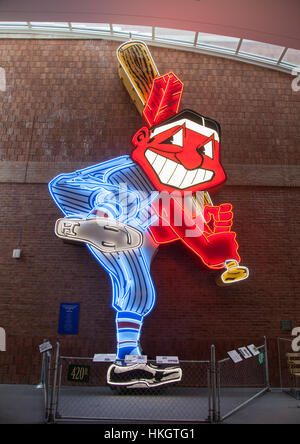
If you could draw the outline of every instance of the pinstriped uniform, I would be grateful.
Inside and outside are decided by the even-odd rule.
[[[117,320],[124,315],[135,322],[136,326],[132,323],[130,329],[130,322],[126,324],[126,340],[131,337],[130,331],[134,334],[135,329],[140,329],[143,319],[152,310],[155,300],[155,291],[150,272],[150,261],[156,247],[149,248],[149,235],[147,229],[156,219],[150,211],[150,204],[157,197],[158,192],[153,190],[153,187],[138,165],[133,162],[129,156],[124,156],[68,174],[63,174],[53,179],[49,184],[49,190],[54,200],[66,217],[79,218],[94,217],[93,212],[102,211],[114,218],[137,228],[144,233],[144,242],[142,247],[118,253],[105,253],[91,246],[87,245],[90,251],[109,274],[112,284],[112,305],[117,312]],[[119,337],[123,329],[117,329]],[[128,341],[123,341],[125,347]]]

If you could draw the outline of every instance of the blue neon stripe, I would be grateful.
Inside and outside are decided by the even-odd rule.
[[[149,267],[147,267],[143,249],[141,247],[140,251],[142,260],[145,268],[145,272],[146,272],[148,278],[147,281],[149,284],[150,288],[151,300],[151,304],[146,313],[145,314],[146,317],[152,310],[156,300],[156,293],[152,278],[151,276]]]
[[[134,275],[134,273],[132,269],[132,265],[130,259],[130,255],[125,254],[128,270],[130,271],[131,277],[134,287],[134,289],[132,297],[127,301],[127,305],[125,306],[125,310],[128,311],[132,311],[136,312],[136,310],[134,308],[135,302],[135,298],[138,292],[137,285],[137,279],[139,279],[138,274]]]
[[[143,299],[147,299],[147,286],[144,277],[144,271],[143,269],[141,273],[137,270],[135,271],[137,271],[139,281],[140,289],[140,295],[139,300],[136,300],[136,304],[138,304],[136,308],[137,313],[138,312],[144,312],[144,310],[140,310],[140,307],[142,303]],[[136,255],[134,251],[132,252],[133,258],[133,263],[136,270],[136,266],[136,262],[138,263],[139,267],[140,270],[142,265],[139,259]]]
[[[84,205],[84,202],[83,202],[78,199],[71,198],[65,194],[64,194],[62,190],[59,190],[59,192],[55,191],[55,195],[60,197],[60,199],[59,199],[61,203],[68,204],[69,201],[71,204],[75,204],[78,205],[79,208],[85,210],[85,211],[90,209],[89,205],[88,204]]]
[[[120,348],[117,358],[120,359],[124,359],[126,355],[129,355],[135,347],[130,347],[126,346],[128,347],[120,347]]]
[[[122,328],[118,327],[118,331],[121,333],[135,333],[139,331],[141,329],[139,328],[135,328],[137,329],[131,328],[133,329],[126,328]]]
[[[137,312],[144,312],[146,307],[147,299],[147,285],[145,281],[144,273],[141,273],[141,279],[139,273],[139,280],[141,287],[141,293],[142,297],[139,298],[139,303],[136,309]],[[140,266],[142,265],[136,257],[135,253],[133,250],[133,255],[134,255],[136,260],[138,261]],[[146,301],[144,302],[143,303],[143,298]],[[142,305],[142,310],[141,308]]]
[[[116,163],[112,168],[108,168],[104,174],[104,179],[105,181],[109,181],[110,177],[114,172],[118,171],[123,168],[130,166],[135,165],[133,161],[131,160],[130,156],[126,155],[115,159],[117,161],[117,160],[121,160],[121,162],[117,162]]]
[[[118,313],[118,319],[123,319],[125,318],[130,320],[132,319],[140,321],[142,318],[142,316],[135,313],[123,311]]]
[[[60,192],[67,196],[71,199],[75,199],[88,203],[90,193],[85,196],[84,196],[82,192],[78,193],[80,192],[71,191],[67,188],[57,184],[56,184],[52,187],[53,191],[54,189],[56,194],[60,193]]]

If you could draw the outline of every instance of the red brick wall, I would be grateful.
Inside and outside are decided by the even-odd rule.
[[[183,359],[208,358],[210,344],[215,343],[219,358],[225,357],[227,350],[252,343],[261,344],[265,334],[269,339],[271,383],[278,386],[276,340],[278,336],[290,337],[290,333],[280,331],[280,320],[291,319],[294,326],[300,326],[299,282],[296,222],[300,188],[285,186],[225,186],[214,199],[215,203],[232,202],[235,210],[234,228],[238,234],[242,262],[250,268],[250,278],[235,287],[220,288],[215,285],[215,273],[208,271],[179,245],[161,249],[153,264],[153,276],[157,291],[157,303],[145,322],[142,344],[149,357],[161,354],[177,354]],[[61,341],[63,354],[85,356],[103,352],[115,352],[114,312],[110,305],[110,280],[85,248],[64,244],[54,235],[53,226],[60,213],[49,195],[46,183],[14,183],[13,177],[10,183],[0,183],[0,326],[5,328],[7,335],[7,351],[0,354],[0,383],[37,383],[40,376],[40,358],[38,346],[44,338]],[[84,162],[88,165],[130,152],[130,137],[141,125],[141,119],[118,78],[115,51],[119,43],[106,41],[28,40],[0,40],[0,66],[6,69],[7,90],[0,94],[0,161],[5,162]],[[237,164],[260,166],[294,166],[299,164],[299,129],[300,93],[292,92],[290,75],[220,58],[161,48],[152,48],[151,52],[161,73],[173,70],[185,83],[183,105],[219,121],[222,129],[222,157],[224,165]],[[57,335],[59,302],[80,302],[79,335],[66,337]],[[17,260],[10,258],[18,240],[18,227],[4,225],[22,226],[22,258]]]

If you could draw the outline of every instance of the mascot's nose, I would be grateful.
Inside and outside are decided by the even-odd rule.
[[[178,160],[185,168],[190,170],[201,167],[201,166],[203,162],[203,147],[197,146],[196,148],[189,150],[184,149],[181,153],[176,153],[176,157]]]

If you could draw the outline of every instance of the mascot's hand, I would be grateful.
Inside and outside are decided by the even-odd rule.
[[[223,232],[227,232],[231,230],[233,216],[232,209],[232,205],[226,203],[219,206],[213,206],[205,205],[203,214],[206,224],[210,226],[214,233]]]

